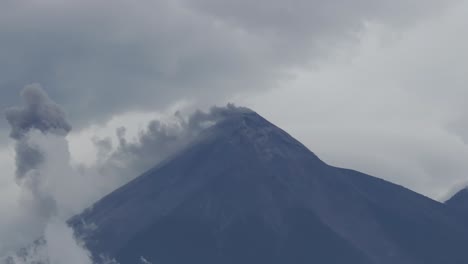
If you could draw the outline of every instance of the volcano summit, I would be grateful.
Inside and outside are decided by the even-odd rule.
[[[142,257],[152,263],[175,264],[199,263],[208,264],[282,264],[286,263],[303,264],[319,263],[324,264],[415,264],[468,263],[468,225],[449,207],[405,188],[359,172],[330,166],[295,139],[251,110],[243,108],[234,108],[219,121],[205,130],[187,147],[129,183],[106,196],[81,214],[72,218],[69,223],[84,241],[97,261],[104,255],[123,264],[137,263]]]

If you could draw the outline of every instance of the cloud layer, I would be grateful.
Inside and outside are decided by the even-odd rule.
[[[381,2],[362,0],[350,2],[341,0],[321,1],[294,0],[290,1],[255,1],[167,0],[130,2],[121,0],[113,1],[112,5],[104,1],[47,1],[2,1],[0,8],[0,31],[3,41],[0,50],[0,108],[5,108],[13,101],[21,88],[28,83],[40,82],[57,102],[66,106],[72,122],[79,127],[131,110],[162,109],[180,99],[207,101],[214,101],[244,91],[261,91],[275,86],[278,80],[286,78],[291,69],[314,63],[318,58],[322,58],[332,50],[355,41],[367,23],[378,23],[397,28],[417,22],[421,19],[438,12],[456,1],[421,0]]]
[[[359,47],[346,55],[340,54],[333,59],[322,63],[320,69],[313,71],[302,71],[295,80],[280,88],[253,98],[249,96],[242,103],[264,114],[267,118],[289,131],[321,157],[332,164],[359,170],[405,186],[436,199],[445,199],[449,190],[468,184],[468,121],[468,108],[465,100],[468,96],[468,37],[460,34],[468,25],[465,14],[468,10],[467,0],[439,16],[434,16],[429,20],[404,32],[396,32],[381,26],[372,26],[363,34]]]

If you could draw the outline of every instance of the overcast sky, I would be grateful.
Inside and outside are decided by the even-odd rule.
[[[115,129],[126,126],[128,138],[134,137],[152,120],[179,110],[187,112],[229,102],[249,107],[292,134],[329,164],[356,169],[398,183],[436,199],[443,199],[447,193],[468,181],[468,41],[468,1],[412,0],[377,1],[373,0],[279,0],[235,1],[211,0],[105,1],[87,0],[73,1],[51,0],[2,0],[0,4],[0,109],[21,104],[20,92],[27,85],[38,83],[64,111],[73,129],[68,138],[73,164],[92,164],[96,162],[96,140],[108,137],[115,139]],[[0,208],[6,207],[16,196],[14,141],[9,139],[10,127],[4,118],[0,123]]]

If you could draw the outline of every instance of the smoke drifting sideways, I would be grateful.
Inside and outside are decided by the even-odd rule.
[[[24,101],[24,106],[7,109],[5,113],[11,128],[11,138],[15,141],[16,171],[15,179],[20,191],[16,218],[8,222],[6,227],[0,225],[0,264],[4,255],[10,255],[8,264],[12,263],[91,264],[91,255],[86,249],[83,242],[76,238],[72,230],[66,224],[70,217],[81,212],[99,199],[190,144],[203,130],[235,112],[247,110],[230,104],[225,107],[212,107],[209,112],[196,111],[192,114],[185,116],[178,112],[166,118],[160,118],[149,122],[145,129],[141,131],[136,138],[128,139],[126,135],[126,128],[122,127],[116,130],[117,143],[113,142],[111,138],[93,138],[98,158],[93,166],[72,166],[67,134],[71,131],[71,126],[66,119],[65,113],[60,106],[50,99],[40,85],[35,84],[25,87],[21,94]],[[140,262],[148,263],[143,255]],[[86,223],[92,228],[95,223]],[[116,263],[110,260],[105,263]]]
[[[100,159],[96,168],[92,168],[92,171],[97,169],[100,175],[106,175],[107,182],[107,186],[110,186],[108,181],[115,182],[111,187],[115,188],[125,183],[149,169],[153,167],[160,162],[173,155],[188,145],[205,129],[232,114],[241,111],[252,111],[242,107],[238,107],[233,104],[229,104],[224,107],[212,106],[208,112],[198,110],[186,116],[177,111],[174,115],[163,118],[150,121],[145,130],[141,131],[136,138],[130,141],[126,135],[126,128],[122,127],[116,130],[116,134],[117,142],[115,147],[110,138],[99,139],[95,139],[94,142],[98,155]]]
[[[18,237],[22,237],[24,241],[14,241],[28,246],[8,259],[8,263],[21,263],[92,264],[90,255],[75,238],[71,229],[66,225],[66,221],[70,215],[81,209],[80,199],[75,199],[78,195],[80,180],[69,165],[70,156],[65,136],[70,132],[71,128],[65,117],[64,111],[54,102],[47,95],[40,85],[34,84],[25,87],[21,94],[24,106],[6,109],[5,116],[11,127],[10,137],[15,141],[16,167],[16,182],[20,189],[19,213],[20,217],[19,221],[15,221],[10,228],[18,232]],[[78,184],[74,192],[71,186]],[[27,229],[28,235],[22,232]],[[10,242],[3,239],[2,243]]]

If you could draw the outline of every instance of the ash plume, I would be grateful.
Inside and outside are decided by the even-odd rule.
[[[9,258],[11,263],[65,263],[92,264],[88,252],[75,238],[72,230],[67,226],[66,221],[70,216],[80,210],[82,206],[77,196],[82,195],[69,190],[75,189],[86,189],[78,184],[84,184],[70,165],[70,155],[68,147],[68,142],[65,137],[71,130],[71,126],[65,118],[65,114],[61,107],[52,100],[38,84],[34,84],[25,87],[21,94],[24,105],[10,108],[5,111],[6,118],[11,127],[10,137],[15,141],[16,180],[20,190],[18,205],[20,214],[17,219],[19,223],[12,222],[12,226],[19,225],[18,230],[26,229],[24,238],[19,241],[27,245],[39,237],[45,242],[31,248],[32,252],[26,251],[20,259]]]
[[[16,175],[18,180],[24,178],[27,173],[32,170],[39,167],[44,160],[44,156],[40,149],[35,145],[29,142],[27,135],[30,131],[34,129],[46,134],[50,133],[55,135],[66,136],[71,129],[71,126],[65,118],[65,114],[59,105],[52,101],[39,84],[33,84],[25,87],[21,94],[24,106],[8,108],[5,112],[5,116],[11,127],[10,137],[16,141],[15,149],[16,155]]]
[[[116,130],[117,143],[114,151],[109,151],[114,148],[109,138],[93,140],[98,154],[98,158],[103,158],[98,166],[99,171],[109,177],[117,177],[116,182],[120,185],[137,176],[179,151],[188,145],[204,130],[231,115],[236,113],[250,111],[250,109],[242,107],[238,107],[233,104],[228,104],[225,106],[213,106],[207,111],[198,110],[186,116],[177,111],[171,118],[172,122],[165,122],[159,119],[155,119],[149,122],[144,130],[143,130],[132,140],[128,140],[125,127],[121,127]]]
[[[5,112],[5,116],[11,127],[10,137],[17,140],[23,137],[32,129],[36,129],[44,133],[52,133],[60,135],[66,135],[71,130],[71,126],[66,119],[64,112],[59,105],[52,101],[39,84],[32,84],[25,87],[21,94],[24,105],[21,107],[14,107],[8,108]]]

